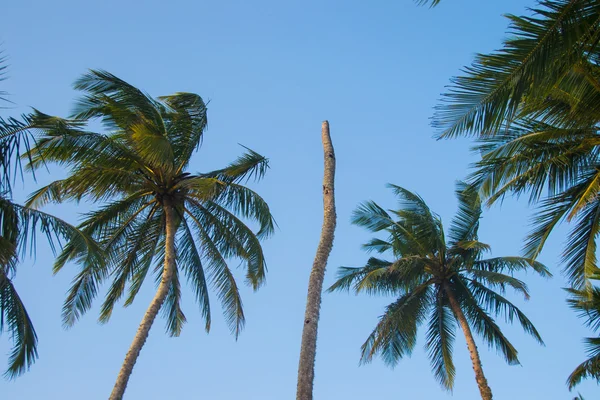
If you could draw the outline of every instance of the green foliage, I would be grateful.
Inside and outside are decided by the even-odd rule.
[[[9,365],[5,377],[14,378],[26,371],[37,358],[37,336],[31,320],[19,295],[12,281],[15,276],[19,259],[27,254],[35,254],[36,231],[42,233],[50,244],[52,251],[56,250],[62,239],[70,240],[73,251],[81,257],[100,262],[100,249],[90,238],[67,223],[57,218],[33,209],[16,204],[12,200],[12,184],[17,177],[23,178],[20,154],[26,159],[31,160],[30,144],[32,127],[30,118],[23,116],[20,120],[12,117],[4,118],[0,117],[0,334],[6,332],[10,335],[14,346],[9,356]],[[0,82],[4,79],[6,66],[4,57],[0,57]],[[0,101],[6,101],[6,92],[0,92]]]
[[[571,307],[578,312],[581,317],[585,318],[587,326],[596,332],[600,332],[600,290],[597,286],[589,290],[583,290],[567,289],[571,296],[568,302]],[[600,337],[592,337],[584,339],[588,358],[575,369],[568,378],[567,383],[570,389],[572,389],[583,380],[587,378],[592,378],[600,383]]]
[[[355,211],[352,222],[372,232],[386,232],[387,239],[373,239],[364,246],[366,250],[393,254],[395,261],[391,262],[372,257],[363,268],[342,267],[339,271],[337,282],[330,287],[328,291],[343,290],[398,296],[397,300],[387,307],[379,322],[362,347],[361,362],[368,362],[377,354],[388,364],[393,365],[414,350],[418,328],[427,320],[426,347],[435,377],[444,388],[451,390],[454,384],[455,370],[452,356],[457,320],[450,306],[449,295],[456,299],[470,326],[489,346],[497,349],[510,364],[518,363],[517,351],[503,334],[491,315],[502,318],[507,322],[518,321],[525,331],[543,344],[541,337],[533,325],[521,311],[502,295],[508,286],[529,299],[526,283],[512,276],[514,272],[531,269],[543,276],[551,276],[545,266],[528,258],[508,257],[483,259],[490,246],[478,241],[478,230],[481,211],[481,201],[475,188],[460,182],[457,186],[459,210],[452,222],[446,240],[441,219],[427,207],[422,198],[398,186],[389,185],[400,201],[400,208],[388,212],[373,202],[362,203]]]
[[[79,228],[99,243],[106,256],[106,263],[100,263],[81,257],[73,242],[68,242],[55,263],[56,272],[72,259],[80,266],[63,307],[63,323],[70,327],[89,309],[103,283],[111,281],[98,319],[103,323],[109,320],[116,303],[126,296],[124,306],[131,305],[151,270],[155,280],[160,280],[165,252],[165,207],[174,207],[176,212],[176,270],[161,311],[167,322],[167,332],[173,336],[179,335],[186,319],[180,306],[182,277],[186,279],[194,292],[208,332],[212,324],[208,288],[212,286],[222,304],[226,321],[236,337],[244,326],[244,314],[237,283],[227,261],[233,258],[245,263],[247,283],[257,290],[266,280],[266,263],[259,240],[273,233],[274,222],[267,204],[259,195],[242,184],[251,179],[261,179],[269,166],[266,158],[251,150],[223,169],[210,172],[193,174],[186,171],[193,153],[200,146],[207,121],[205,104],[199,96],[189,93],[179,93],[154,99],[106,71],[90,71],[75,82],[75,88],[83,92],[70,119],[48,116],[36,110],[29,118],[39,132],[28,167],[34,170],[47,163],[64,164],[69,170],[67,178],[52,183],[32,194],[27,204],[38,207],[47,203],[86,199],[106,203],[86,216]],[[107,130],[104,134],[86,130],[89,119],[99,119]],[[255,234],[240,218],[257,222],[258,230]]]
[[[565,273],[575,288],[589,287],[589,280],[598,270],[595,239],[600,228],[600,208],[597,195],[600,189],[598,124],[600,120],[599,50],[600,34],[600,3],[594,0],[549,0],[540,2],[538,7],[532,10],[534,17],[509,15],[511,36],[498,51],[485,55],[478,55],[472,65],[464,70],[464,75],[456,78],[437,109],[433,124],[441,130],[440,137],[454,137],[460,135],[476,135],[479,141],[474,149],[482,157],[475,165],[476,170],[470,178],[490,205],[508,194],[529,194],[529,201],[539,205],[533,220],[533,228],[524,247],[526,258],[536,258],[554,227],[562,221],[573,222],[573,227],[563,253]]]

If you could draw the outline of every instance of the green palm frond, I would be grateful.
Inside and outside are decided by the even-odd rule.
[[[131,232],[127,235],[127,239],[115,252],[113,256],[115,258],[114,263],[120,265],[120,268],[112,271],[111,276],[112,282],[101,308],[99,319],[100,323],[106,323],[111,317],[115,304],[123,295],[129,280],[135,281],[135,277],[141,272],[145,275],[157,251],[156,247],[164,231],[162,222],[164,218],[161,212],[157,212],[157,206],[148,211],[148,216],[140,221],[136,221]],[[135,285],[132,283],[131,288]]]
[[[45,166],[47,162],[52,162],[65,165],[76,166],[102,165],[114,167],[118,166],[125,169],[140,169],[142,173],[150,173],[139,156],[125,145],[119,138],[86,131],[84,130],[88,121],[77,119],[65,119],[45,114],[35,109],[33,114],[29,118],[31,127],[43,134],[36,135],[36,146],[31,149],[31,160],[28,167],[33,170]]]
[[[417,329],[426,317],[426,312],[430,303],[433,301],[429,282],[416,287],[413,291],[402,296],[395,302],[389,305],[375,328],[361,348],[362,353],[361,362],[369,362],[375,354],[380,354],[385,363],[393,366],[404,356],[410,355],[416,343]]]
[[[86,120],[92,118],[101,118],[108,128],[112,130],[117,126],[124,130],[134,126],[144,125],[148,129],[148,134],[166,135],[164,121],[160,113],[161,108],[159,103],[135,87],[106,71],[100,70],[90,70],[75,82],[74,88],[85,93],[76,104],[72,118]]]
[[[600,338],[586,338],[585,342],[587,347],[587,351],[588,359],[576,367],[576,369],[572,372],[567,381],[569,389],[573,388],[583,380],[588,378],[592,378],[600,382]]]
[[[578,216],[574,227],[566,244],[566,248],[563,254],[563,261],[565,264],[565,271],[571,283],[576,287],[591,286],[589,279],[594,276],[600,271],[597,264],[596,253],[596,238],[600,229],[600,202],[596,200],[594,203],[588,203]]]
[[[38,356],[37,349],[37,336],[31,320],[22,301],[9,277],[4,269],[0,267],[0,333],[8,331],[14,344],[9,356],[9,365],[7,370],[4,375],[9,378],[14,378],[23,373],[30,367]]]
[[[458,211],[452,220],[449,229],[449,245],[467,242],[477,240],[477,233],[479,226],[479,221],[482,213],[481,206],[481,201],[477,192],[478,189],[463,182],[457,182],[456,195],[458,199],[459,206]]]
[[[600,331],[600,288],[594,286],[586,290],[566,289],[571,296],[567,301],[570,307],[579,313],[579,316],[586,318],[585,325],[596,331]]]
[[[9,358],[9,368],[6,373],[6,377],[13,378],[26,371],[37,357],[37,337],[31,321],[20,298],[10,280],[10,274],[15,274],[18,255],[34,254],[35,248],[36,232],[40,232],[47,240],[52,250],[56,251],[62,239],[68,240],[71,245],[72,252],[79,258],[102,264],[102,252],[98,245],[87,235],[64,221],[43,212],[16,204],[5,198],[0,197],[0,248],[2,252],[0,270],[0,333],[6,331],[10,332],[15,347]]]
[[[175,337],[179,336],[183,327],[187,320],[181,308],[181,290],[179,280],[178,271],[177,269],[173,275],[167,296],[161,310],[162,313],[167,322],[166,330],[169,335]]]
[[[7,62],[7,57],[4,53],[4,50],[0,50],[0,82],[5,80],[6,78],[6,71],[8,67]],[[6,96],[9,94],[5,91],[0,91],[0,102],[9,102],[9,101]]]
[[[467,286],[478,303],[483,305],[495,315],[504,318],[507,322],[512,323],[516,318],[525,332],[529,334],[539,343],[543,345],[544,343],[539,333],[531,321],[527,318],[523,312],[504,297],[490,289],[481,283],[475,280],[467,280]]]
[[[450,390],[453,388],[455,375],[455,368],[452,355],[455,337],[456,323],[452,312],[449,308],[443,291],[438,288],[436,295],[436,302],[435,306],[432,310],[428,330],[426,336],[426,347],[432,366],[435,377],[442,386]]]
[[[596,332],[600,331],[600,288],[593,286],[584,290],[566,289],[571,297],[567,300],[570,307],[577,311],[580,317],[585,318],[585,324]],[[585,340],[588,359],[576,367],[569,377],[567,381],[570,390],[586,378],[592,378],[600,382],[600,337],[586,338]]]
[[[552,275],[545,265],[539,262],[529,258],[519,257],[496,257],[475,262],[474,268],[484,271],[490,271],[494,272],[507,271],[511,273],[519,271],[525,271],[531,268],[542,277],[551,277]]]
[[[216,226],[218,220],[222,221],[223,229],[228,229],[231,233],[231,242],[239,243],[239,249],[235,254],[246,262],[246,273],[247,283],[256,290],[265,283],[267,269],[266,262],[259,239],[261,234],[260,230],[256,234],[238,218],[227,209],[213,202],[208,202],[204,205],[204,209],[214,217]]]
[[[16,177],[22,174],[22,167],[20,161],[20,154],[30,154],[31,142],[30,124],[26,116],[22,116],[22,121],[11,117],[5,118],[0,117],[0,191],[6,194],[10,195],[12,191],[12,184]]]
[[[190,158],[194,151],[198,149],[201,143],[204,131],[207,126],[207,110],[206,105],[202,98],[196,94],[179,92],[169,96],[162,96],[158,98],[170,109],[162,116],[165,121],[166,129],[173,147],[173,151],[175,158],[176,170],[177,174],[188,166]]]
[[[351,221],[354,224],[363,227],[372,232],[377,232],[388,228],[395,223],[390,215],[381,207],[371,200],[360,204],[353,213]]]
[[[600,141],[596,128],[565,128],[528,120],[513,123],[509,133],[488,138],[481,139],[478,146],[474,149],[482,154],[482,159],[474,165],[478,170],[471,176],[474,183],[488,199],[488,205],[500,199],[510,192],[518,195],[529,192],[531,202],[536,202],[546,189],[551,196],[566,190],[579,180],[582,175],[595,172],[593,166],[597,160],[597,153],[594,149]]]
[[[337,290],[348,290],[353,289],[357,294],[364,291],[370,294],[392,294],[405,293],[407,289],[423,283],[427,280],[426,270],[428,262],[420,257],[407,257],[391,262],[371,257],[364,268],[355,268],[341,267],[338,272],[338,280],[327,290],[330,292]]]
[[[532,220],[534,224],[534,228],[529,234],[526,239],[523,249],[525,256],[534,259],[539,255],[552,231],[561,221],[565,219],[567,214],[571,208],[575,199],[571,190],[564,193],[547,199],[542,202]]]
[[[205,265],[207,269],[209,281],[217,292],[217,296],[222,304],[224,315],[227,323],[230,329],[237,337],[243,328],[245,321],[242,303],[237,284],[231,272],[223,255],[214,240],[219,238],[212,237],[206,229],[196,218],[191,218],[195,223],[192,228],[201,240],[201,248],[207,261]],[[193,216],[192,212],[187,214]]]
[[[267,203],[262,197],[252,190],[247,187],[234,183],[229,183],[223,187],[218,195],[212,200],[216,204],[222,206],[241,216],[255,221],[259,223],[259,229],[255,236],[262,239],[266,238],[273,234],[274,230],[275,222]],[[189,193],[190,198],[196,197],[194,193]]]
[[[264,176],[269,167],[267,158],[246,147],[242,146],[248,151],[225,168],[199,175],[205,177],[215,178],[228,183],[238,183],[252,179],[259,180]]]
[[[536,17],[519,17],[509,14],[511,37],[504,41],[503,48],[489,55],[478,55],[472,65],[464,69],[464,75],[453,79],[449,92],[444,95],[434,117],[434,125],[442,132],[440,137],[451,137],[468,134],[492,134],[498,132],[505,122],[514,120],[520,109],[522,102],[528,97],[542,97],[575,65],[595,50],[599,33],[597,27],[600,14],[600,7],[595,0],[549,0],[540,2],[540,7],[532,10]]]
[[[506,293],[506,287],[509,286],[517,292],[522,293],[525,299],[529,299],[529,294],[527,286],[524,282],[512,276],[509,276],[501,273],[485,270],[472,269],[465,273],[474,279],[472,280],[483,282],[487,285],[493,288],[498,289],[500,293]]]
[[[205,323],[205,330],[209,333],[211,325],[211,320],[210,303],[206,278],[199,250],[194,241],[193,233],[188,224],[187,221],[183,220],[181,237],[178,241],[179,245],[177,254],[178,258],[177,265],[184,272],[193,291],[194,291],[196,300],[200,307],[200,311]]]
[[[438,215],[432,212],[422,198],[416,194],[396,185],[388,184],[387,187],[392,189],[399,201],[400,208],[393,213],[400,218],[403,226],[410,230],[412,236],[416,241],[420,243],[422,248],[426,248],[436,254],[441,258],[445,258],[445,240],[442,223]]]
[[[383,253],[390,250],[393,250],[393,244],[387,241],[377,238],[373,238],[366,243],[361,246],[366,252],[370,252],[374,251],[378,253]]]

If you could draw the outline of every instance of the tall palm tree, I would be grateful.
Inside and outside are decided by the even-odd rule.
[[[574,309],[579,312],[582,317],[586,318],[586,325],[595,331],[600,332],[600,288],[595,287],[590,290],[583,290],[567,289],[572,296],[568,301],[570,306]],[[584,379],[589,378],[595,379],[600,383],[600,337],[585,338],[585,342],[589,358],[575,368],[566,382],[571,390]]]
[[[35,248],[35,234],[40,231],[47,239],[53,252],[62,239],[70,240],[83,258],[98,259],[99,250],[93,241],[66,222],[51,215],[18,204],[12,201],[12,183],[17,176],[23,178],[20,160],[21,152],[26,158],[29,153],[31,136],[29,119],[25,116],[20,120],[12,117],[4,118],[0,117],[0,334],[8,332],[14,344],[9,356],[9,364],[4,376],[12,379],[28,370],[38,356],[37,347],[38,339],[33,324],[22,299],[19,295],[13,282],[20,259]],[[0,50],[0,81],[5,80],[6,59]],[[6,91],[0,91],[0,101],[8,101]]]
[[[453,85],[438,108],[434,120],[434,125],[441,129],[441,137],[454,137],[460,135],[477,135],[479,142],[474,149],[482,155],[471,178],[491,204],[509,194],[529,193],[531,202],[539,205],[533,228],[524,248],[526,257],[534,258],[538,256],[551,231],[561,220],[574,221],[574,227],[563,254],[565,269],[571,284],[578,288],[590,285],[589,278],[598,272],[595,237],[600,230],[599,171],[600,79],[600,3],[596,0],[554,0],[540,2],[541,7],[534,10],[535,17],[510,16],[512,37],[504,42],[502,49],[491,54],[477,56],[472,66],[465,69],[465,75],[453,79]]]
[[[334,183],[335,177],[335,154],[330,134],[328,121],[323,121],[322,126],[322,139],[324,155],[323,202],[324,207],[322,231],[310,275],[304,320],[299,361],[296,400],[312,400],[313,396],[314,370],[316,351],[318,327],[323,284],[328,258],[333,246],[334,235],[336,224],[336,217]]]
[[[520,257],[501,257],[484,259],[482,255],[491,248],[478,240],[478,230],[481,211],[481,202],[475,189],[460,182],[457,188],[459,211],[452,221],[447,237],[444,233],[441,218],[431,211],[421,197],[395,185],[389,185],[400,201],[400,208],[389,213],[373,201],[362,203],[354,213],[352,222],[373,232],[385,231],[388,235],[387,239],[374,238],[363,246],[367,252],[388,253],[394,257],[393,261],[372,257],[365,266],[358,268],[342,267],[339,272],[339,279],[329,290],[351,290],[373,294],[400,296],[389,305],[379,322],[362,347],[361,362],[368,362],[378,353],[387,364],[393,365],[413,351],[419,326],[427,320],[426,346],[435,377],[445,389],[453,389],[455,369],[452,357],[456,323],[460,326],[465,337],[482,399],[492,399],[492,392],[485,377],[473,333],[479,334],[487,344],[498,349],[509,364],[518,363],[517,351],[504,335],[490,314],[510,322],[516,319],[527,333],[543,344],[541,337],[529,319],[502,294],[508,286],[529,298],[527,286],[524,282],[512,276],[513,272],[532,269],[543,277],[551,275],[540,262]]]
[[[37,140],[29,166],[34,169],[49,161],[69,167],[68,177],[54,182],[32,194],[28,204],[38,207],[46,203],[85,199],[106,202],[104,206],[86,215],[80,229],[97,240],[107,255],[105,264],[81,259],[69,242],[55,263],[55,271],[59,271],[68,260],[74,260],[81,266],[63,307],[63,323],[69,327],[89,308],[101,285],[110,278],[112,282],[102,305],[99,320],[107,323],[117,302],[127,292],[125,306],[132,304],[150,270],[159,286],[143,318],[122,366],[110,398],[121,400],[136,361],[158,312],[162,309],[170,335],[178,336],[186,319],[180,307],[180,275],[184,274],[194,292],[208,331],[212,326],[207,281],[212,285],[223,307],[226,321],[237,338],[245,322],[238,285],[227,263],[227,258],[237,258],[246,265],[246,282],[256,290],[264,283],[266,270],[265,260],[259,240],[273,233],[273,220],[267,204],[257,193],[241,184],[245,180],[262,177],[268,166],[265,158],[251,150],[223,169],[205,173],[186,173],[191,157],[200,144],[207,123],[205,102],[196,94],[182,93],[152,99],[131,85],[105,71],[90,71],[75,82],[75,88],[84,92],[71,119],[53,117],[37,112],[32,118],[42,134]],[[99,118],[108,132],[98,133],[86,130],[87,120]],[[255,234],[238,216],[258,222],[258,230]]]

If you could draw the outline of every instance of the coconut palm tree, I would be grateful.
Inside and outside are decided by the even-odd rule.
[[[479,141],[474,150],[482,155],[471,180],[491,204],[509,194],[529,194],[530,202],[540,206],[533,220],[534,226],[524,248],[526,258],[536,258],[554,227],[563,220],[572,221],[574,226],[563,253],[565,270],[571,284],[578,288],[590,285],[589,278],[598,272],[595,237],[600,229],[600,205],[597,194],[600,187],[599,161],[600,86],[599,82],[600,2],[593,0],[555,0],[541,2],[533,17],[510,16],[512,37],[505,41],[501,50],[488,55],[479,55],[463,76],[454,78],[453,84],[438,108],[434,120],[434,125],[441,129],[441,137],[453,137],[461,135],[476,135]]]
[[[580,313],[580,315],[586,319],[586,325],[595,331],[600,332],[600,288],[594,287],[590,290],[583,290],[567,289],[571,296],[568,302],[571,307]],[[584,379],[589,378],[593,378],[600,382],[600,337],[585,338],[585,342],[589,358],[575,368],[566,382],[571,390]]]
[[[342,267],[339,272],[339,278],[329,291],[346,289],[374,294],[398,296],[397,300],[391,303],[362,347],[361,362],[368,362],[378,353],[387,364],[393,365],[413,351],[419,326],[428,321],[426,346],[435,377],[446,390],[453,387],[455,371],[452,355],[457,322],[462,330],[466,340],[482,399],[492,399],[492,393],[484,373],[473,333],[480,335],[484,342],[498,349],[509,364],[518,363],[517,351],[504,335],[490,314],[510,322],[516,319],[526,332],[542,343],[542,339],[531,322],[519,309],[502,295],[508,286],[528,299],[528,289],[524,282],[512,276],[514,272],[532,269],[542,276],[551,276],[546,268],[538,262],[522,257],[501,257],[484,259],[482,255],[491,248],[478,240],[479,219],[481,214],[481,202],[475,189],[459,182],[457,189],[459,208],[446,237],[440,217],[430,210],[421,197],[395,185],[389,185],[400,201],[400,209],[388,212],[372,201],[361,204],[354,213],[352,222],[372,232],[387,232],[387,239],[374,238],[364,245],[365,251],[390,254],[394,259],[390,261],[374,257],[369,259],[365,267],[355,268]]]
[[[94,242],[66,222],[51,215],[18,204],[12,201],[12,183],[17,176],[23,178],[20,160],[21,152],[27,157],[30,149],[31,128],[29,119],[25,116],[21,119],[0,117],[0,334],[8,332],[14,344],[9,356],[9,365],[5,373],[6,377],[13,378],[28,370],[38,356],[37,347],[38,339],[33,324],[22,299],[19,295],[13,282],[20,259],[35,248],[35,234],[40,231],[47,239],[53,252],[62,239],[70,240],[81,256],[97,260],[99,256],[98,249]],[[0,50],[0,81],[5,80],[6,59]],[[7,93],[0,90],[0,101],[8,102]]]
[[[244,315],[237,283],[227,261],[230,257],[241,260],[246,268],[246,282],[256,290],[264,283],[266,270],[265,260],[259,239],[272,234],[274,224],[268,205],[259,195],[241,183],[251,178],[261,179],[268,167],[266,158],[250,150],[222,170],[193,174],[186,171],[191,157],[200,144],[207,124],[205,102],[197,95],[183,92],[154,99],[106,71],[90,71],[75,82],[75,88],[84,92],[71,119],[52,117],[38,112],[31,118],[42,133],[37,139],[29,166],[34,169],[49,162],[65,165],[69,170],[68,177],[56,181],[32,194],[28,204],[37,207],[49,202],[86,199],[106,203],[86,216],[79,229],[97,240],[107,255],[106,262],[101,264],[82,259],[68,242],[56,262],[54,271],[59,271],[68,260],[74,260],[82,267],[74,280],[63,308],[64,325],[71,326],[89,308],[101,285],[110,278],[111,284],[101,308],[99,320],[107,323],[116,303],[127,293],[124,306],[132,303],[148,275],[152,275],[159,284],[126,356],[110,398],[121,399],[137,359],[156,317],[161,310],[167,321],[168,332],[173,336],[179,335],[186,318],[180,306],[180,276],[184,274],[195,295],[208,332],[212,324],[207,283],[212,285],[222,305],[227,323],[237,338],[244,324]],[[89,119],[100,119],[106,130],[106,134],[85,130]],[[254,233],[239,217],[257,221],[258,231]]]

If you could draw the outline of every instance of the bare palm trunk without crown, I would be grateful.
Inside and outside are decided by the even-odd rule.
[[[323,191],[324,217],[321,235],[309,280],[307,301],[304,322],[298,373],[297,394],[296,400],[312,400],[313,396],[314,366],[315,362],[318,324],[320,311],[321,297],[324,277],[327,261],[333,245],[334,233],[336,221],[334,190],[335,162],[335,155],[330,136],[328,121],[323,121],[322,126],[322,138],[324,154],[324,168]]]
[[[474,370],[477,383],[483,400],[492,400],[492,393],[483,371],[481,362],[477,348],[472,333],[465,316],[461,309],[459,304],[454,296],[454,294],[448,286],[444,283],[444,289],[449,299],[450,306],[460,325],[464,333]]]
[[[122,399],[134,366],[142,348],[146,342],[150,329],[168,293],[170,282],[176,269],[174,244],[175,238],[175,227],[174,208],[167,200],[164,205],[166,229],[165,257],[162,278],[156,293],[142,320],[122,366],[111,394],[108,400],[120,400]]]

